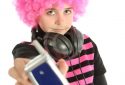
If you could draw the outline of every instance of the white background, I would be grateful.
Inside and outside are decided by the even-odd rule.
[[[108,83],[108,85],[125,85],[125,68],[124,64],[125,60],[125,54],[124,56],[125,50],[125,30],[124,32],[125,26],[125,0],[89,0],[89,4],[88,4],[86,12],[84,16],[76,23],[74,23],[75,26],[84,33],[88,35],[94,40],[97,45],[102,58],[104,63],[107,70],[106,76]],[[13,57],[11,53],[12,50],[15,45],[20,42],[24,40],[30,41],[30,28],[25,25],[25,24],[21,22],[15,11],[14,7],[12,4],[12,0],[0,0],[0,85],[14,85],[15,81],[10,77],[8,75],[8,70],[12,65],[13,67]]]

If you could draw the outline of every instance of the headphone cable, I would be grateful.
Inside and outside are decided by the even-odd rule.
[[[85,79],[85,76],[81,68],[82,68],[81,64],[80,63],[80,54],[78,54],[79,59],[78,57],[79,61],[79,65],[81,73],[84,79],[85,85],[87,85],[87,83]]]
[[[79,65],[80,70],[83,77],[83,79],[85,83],[85,85],[87,85],[87,83],[85,79],[84,73],[83,73],[81,68],[82,68],[81,64],[80,63],[80,54],[78,50],[80,49],[78,49],[79,45],[78,43],[79,39],[78,41],[79,37],[77,36],[76,36],[77,42],[77,51],[78,55]],[[75,35],[77,35],[76,31],[75,34]],[[84,43],[84,42],[83,41],[83,43]]]
[[[71,60],[72,59],[68,56],[70,63],[72,71],[74,75],[77,80],[79,85],[80,85],[79,79],[77,77],[76,73],[74,72],[74,68],[71,66],[73,66]]]

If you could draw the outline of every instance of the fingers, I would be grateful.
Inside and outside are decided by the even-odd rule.
[[[14,67],[10,68],[8,72],[10,76],[16,80],[17,80],[17,83],[14,85],[32,85],[32,84],[27,75],[25,71],[24,70],[25,66],[29,61],[29,59],[22,58],[18,58],[14,60]]]
[[[65,61],[64,59],[60,59],[57,63],[57,65],[62,74],[65,76],[68,70],[68,66]]]
[[[29,59],[20,58],[16,58],[18,59],[15,59],[14,63],[15,69],[16,70],[18,74],[22,74],[20,75],[19,76],[23,78],[24,76],[24,79],[27,79],[26,73],[24,71],[25,65],[28,63]]]
[[[18,81],[22,81],[21,80],[19,75],[13,66],[12,68],[10,68],[8,73],[10,76]]]
[[[23,73],[19,75],[15,68],[13,66],[11,69],[10,67],[9,74],[12,78],[13,78],[17,80],[17,81],[16,85],[24,84],[22,85],[26,84],[24,85],[30,85],[30,82],[28,77],[23,71]],[[20,75],[21,75],[21,76],[20,77]]]
[[[11,69],[10,67],[9,74],[10,76],[16,80],[17,80],[16,84],[14,85],[32,85],[32,84],[27,75],[25,74],[19,74],[23,76],[22,77],[20,76],[19,75],[17,71],[16,71],[14,67],[12,67]]]
[[[29,61],[29,59],[21,58],[16,58],[14,61],[14,65],[17,70],[18,68],[19,73],[21,68],[22,71],[23,70],[25,66]]]

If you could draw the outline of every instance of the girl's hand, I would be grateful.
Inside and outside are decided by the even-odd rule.
[[[33,85],[29,79],[27,75],[24,70],[25,65],[29,62],[29,59],[23,58],[16,58],[14,61],[14,66],[13,67],[9,69],[9,75],[17,81],[15,85]],[[57,63],[57,66],[63,75],[65,76],[68,70],[68,67],[64,59],[60,59]]]

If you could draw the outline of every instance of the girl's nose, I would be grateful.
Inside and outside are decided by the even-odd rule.
[[[63,14],[59,14],[57,15],[56,24],[59,25],[63,26],[66,21],[65,20],[65,16]]]

